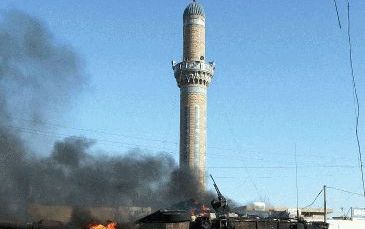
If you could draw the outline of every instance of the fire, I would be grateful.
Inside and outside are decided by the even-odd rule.
[[[191,214],[191,216],[198,216],[209,217],[210,212],[210,208],[203,204],[200,207],[200,209],[194,208],[193,208],[190,210]]]
[[[210,213],[210,208],[203,204],[201,207],[200,211],[200,215],[205,217],[209,217]]]
[[[113,222],[108,223],[106,226],[105,226],[101,224],[93,224],[89,225],[88,229],[117,229],[117,223]]]

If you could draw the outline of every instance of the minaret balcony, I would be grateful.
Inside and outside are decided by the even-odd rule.
[[[174,71],[174,72],[176,76],[176,73],[188,72],[203,72],[207,74],[212,76],[214,74],[215,64],[216,63],[212,62],[207,63],[198,61],[194,62],[190,62],[185,61],[175,64],[175,62],[172,62],[172,68]]]
[[[172,66],[177,83],[179,87],[189,85],[195,84],[196,85],[209,86],[209,82],[210,83],[214,73],[215,66],[214,62],[204,63],[206,62],[188,62],[184,61],[176,64],[172,61]]]

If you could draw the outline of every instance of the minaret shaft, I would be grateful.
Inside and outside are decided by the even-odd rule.
[[[183,35],[183,54],[184,60],[193,61],[199,61],[204,60],[205,54],[205,18],[201,16],[196,15],[192,15],[184,20]]]
[[[194,85],[195,86],[188,86],[180,89],[180,166],[183,168],[190,168],[196,176],[203,188],[205,184],[206,144],[206,110],[207,106],[206,99],[206,88]]]

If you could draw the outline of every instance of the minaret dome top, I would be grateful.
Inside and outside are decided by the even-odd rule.
[[[205,17],[205,13],[203,8],[202,5],[194,1],[193,1],[185,8],[183,16],[184,16],[184,18],[188,17],[192,15],[198,15],[204,17]]]

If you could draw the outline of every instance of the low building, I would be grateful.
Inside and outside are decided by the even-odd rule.
[[[324,219],[324,209],[322,208],[300,208],[298,209],[299,215],[300,217],[307,221],[323,221]],[[286,213],[288,218],[293,218],[297,217],[297,210],[296,208],[274,207],[276,208],[271,208],[269,209],[270,215],[276,215],[279,213],[285,214]],[[333,213],[333,209],[327,209],[327,218],[329,214]]]
[[[351,208],[351,215],[350,217],[346,216],[338,217],[333,217],[333,219],[328,220],[329,225],[329,229],[360,229],[365,228],[365,208]]]
[[[235,211],[244,216],[251,217],[269,218],[267,217],[276,218],[282,218],[287,219],[292,218],[296,218],[298,213],[299,216],[307,221],[324,221],[324,208],[300,208],[297,210],[296,208],[278,207],[269,207],[265,206],[265,203],[259,202],[254,203],[250,204],[235,209]],[[327,209],[327,216],[332,213],[333,213],[333,209]]]

